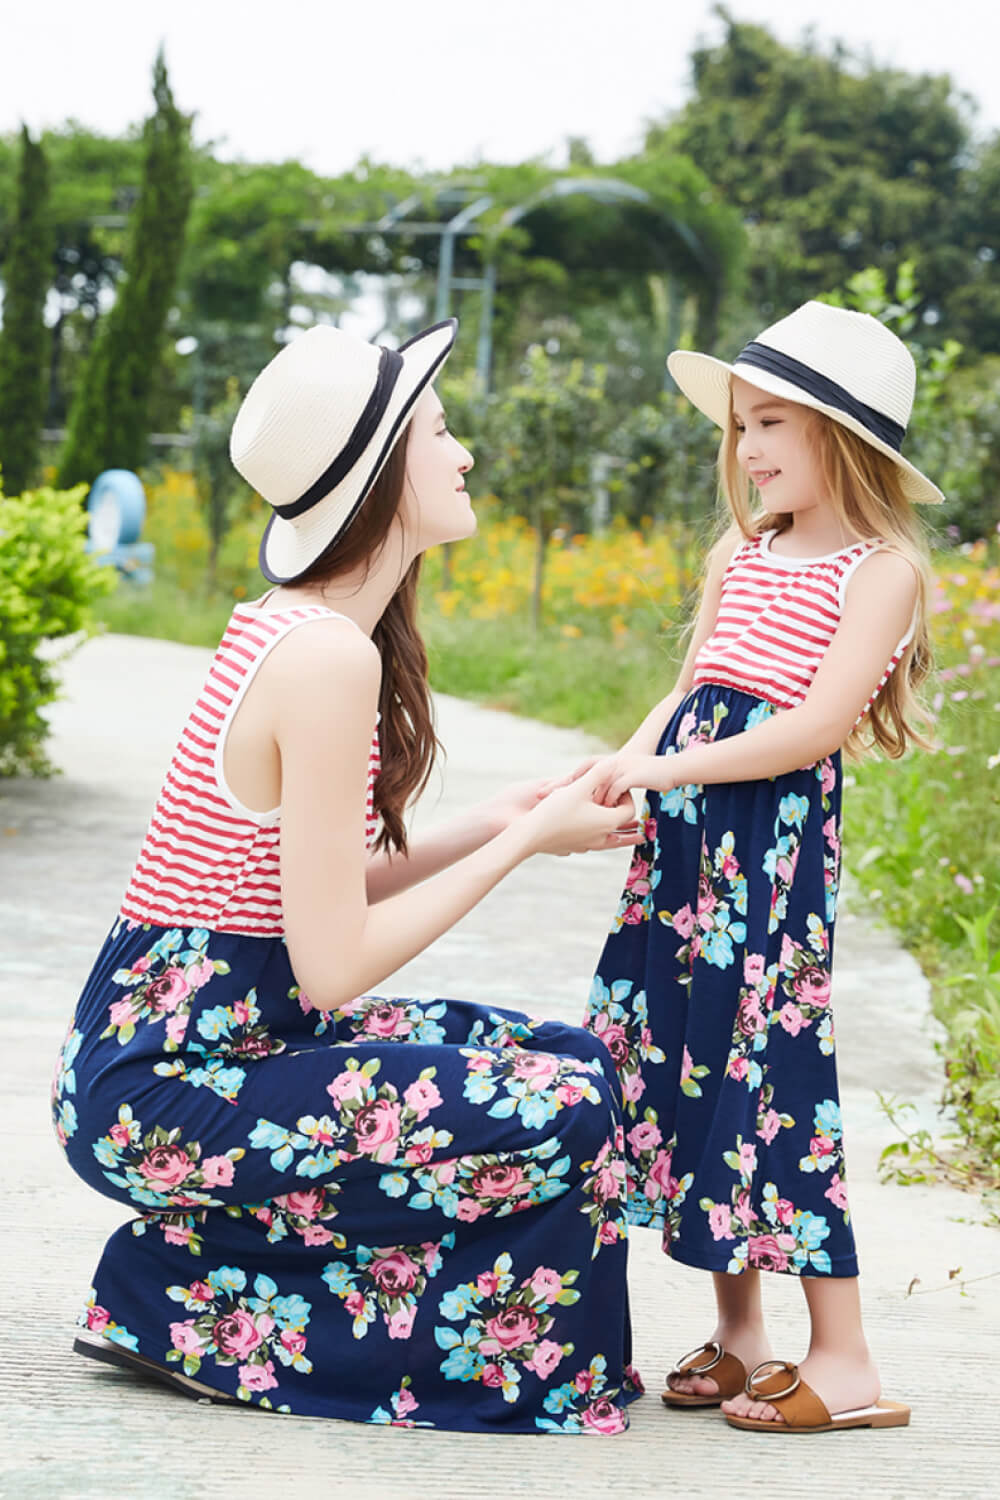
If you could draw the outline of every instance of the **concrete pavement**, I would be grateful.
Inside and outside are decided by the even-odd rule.
[[[968,1280],[1000,1270],[1000,1235],[978,1224],[976,1201],[944,1186],[901,1188],[877,1184],[876,1158],[892,1133],[877,1107],[876,1088],[916,1100],[924,1118],[933,1119],[940,1074],[923,977],[912,959],[861,913],[847,911],[839,925],[834,998],[851,1182],[869,1334],[888,1395],[912,1402],[915,1417],[907,1430],[847,1433],[803,1442],[734,1432],[713,1412],[664,1412],[657,1398],[663,1371],[711,1328],[707,1278],[663,1258],[654,1233],[634,1231],[630,1258],[637,1361],[650,1395],[631,1408],[632,1429],[620,1439],[567,1442],[522,1437],[482,1438],[317,1421],[268,1419],[257,1413],[205,1408],[75,1357],[69,1352],[74,1320],[104,1240],[126,1212],[83,1186],[65,1166],[48,1124],[48,1081],[73,1003],[116,909],[177,731],[203,675],[209,653],[169,643],[109,636],[90,642],[65,665],[65,698],[52,709],[52,757],[65,774],[49,782],[0,782],[0,1186],[4,1202],[3,1357],[0,1361],[0,1500],[200,1500],[237,1494],[244,1500],[277,1493],[423,1497],[541,1495],[571,1488],[577,1496],[803,1492],[821,1487],[871,1497],[984,1497],[1000,1490],[1000,1433],[991,1386],[1000,1342],[1000,1277],[960,1289],[948,1276],[958,1266]],[[382,987],[386,992],[457,995],[578,1021],[627,855],[530,860],[431,950]],[[562,769],[593,746],[583,736],[441,698],[438,723],[449,754],[420,815],[425,822],[482,798],[504,781]],[[774,1344],[789,1359],[802,1356],[806,1328],[801,1291],[790,1278],[773,1277],[765,1288]]]

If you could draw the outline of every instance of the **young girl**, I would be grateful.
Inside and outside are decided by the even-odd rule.
[[[140,1212],[111,1237],[95,1275],[77,1350],[203,1394],[306,1415],[482,1431],[620,1431],[639,1388],[630,1375],[620,1091],[603,1047],[583,1030],[460,1002],[384,1000],[365,992],[443,934],[525,857],[635,843],[634,812],[596,805],[593,777],[544,797],[542,787],[521,787],[409,846],[402,812],[429,775],[435,748],[422,643],[413,618],[421,552],[476,529],[464,482],[473,459],[449,433],[431,382],[452,347],[456,325],[448,321],[391,352],[320,326],[291,342],[255,380],[231,435],[235,466],[274,508],[260,551],[271,593],[235,610],[175,751],[121,910],[83,992],[60,1059],[54,1097],[55,1127],[72,1166],[89,1184]]]
[[[660,1228],[669,1255],[713,1273],[718,1317],[708,1342],[677,1365],[662,1398],[670,1407],[721,1405],[732,1425],[774,1431],[905,1424],[908,1408],[880,1400],[879,1379],[863,1336],[848,1202],[830,1006],[830,968],[840,865],[841,746],[857,752],[866,738],[894,757],[914,738],[915,689],[928,672],[925,555],[911,503],[943,498],[898,452],[914,396],[914,363],[900,341],[875,318],[809,302],[758,336],[730,366],[698,353],[674,352],[667,363],[681,390],[723,429],[719,471],[734,523],[710,555],[701,609],[675,691],[655,706],[618,755],[602,763],[597,793],[611,806],[625,789],[648,789],[644,843],[635,856],[592,989],[586,1023],[610,1048],[624,1083],[630,1220]],[[801,1275],[811,1320],[811,1345],[800,1370],[772,1359],[761,1312],[760,1271]]]

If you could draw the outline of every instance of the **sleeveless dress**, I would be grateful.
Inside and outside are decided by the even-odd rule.
[[[316,1011],[296,984],[283,938],[278,855],[281,810],[262,815],[240,805],[225,783],[222,760],[226,731],[256,669],[287,632],[333,612],[317,606],[274,612],[251,606],[236,609],[178,743],[119,914],[83,990],[57,1065],[52,1098],[56,1132],[73,1169],[94,1188],[139,1212],[109,1238],[79,1323],[105,1339],[248,1403],[295,1414],[481,1432],[620,1432],[641,1386],[631,1370],[626,1280],[627,1236],[620,1085],[602,1044],[582,1029],[458,1001],[360,998],[335,1013]],[[369,824],[378,757],[377,728],[369,770]]]
[[[629,1220],[662,1230],[664,1251],[683,1263],[715,1272],[739,1273],[749,1268],[803,1275],[854,1276],[858,1270],[849,1210],[830,1000],[830,979],[841,854],[841,765],[839,751],[816,764],[763,781],[681,786],[666,794],[648,793],[641,813],[646,841],[637,847],[590,993],[585,1024],[604,1041],[618,1069],[625,1098]],[[771,531],[739,546],[724,575],[716,626],[696,657],[693,686],[663,731],[656,754],[671,756],[692,743],[728,738],[802,702],[839,622],[849,578],[881,542],[862,542],[822,558],[785,558],[771,552]],[[900,641],[876,692],[883,686],[911,636]]]

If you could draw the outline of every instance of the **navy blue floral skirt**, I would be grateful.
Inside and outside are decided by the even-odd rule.
[[[362,999],[333,1016],[314,1010],[296,987],[283,941],[118,921],[83,992],[57,1066],[53,1104],[56,1131],[72,1167],[89,1184],[140,1213],[110,1237],[80,1322],[112,1342],[246,1402],[302,1415],[489,1432],[620,1432],[641,1386],[631,1370],[621,1093],[603,1045],[582,1029],[460,1002]]]
[[[650,793],[643,808],[646,841],[637,848],[591,991],[586,1023],[608,1048],[618,1068],[625,1100],[629,1219],[662,1230],[665,1250],[676,1260],[712,1271],[738,1273],[750,1268],[806,1275],[854,1276],[858,1271],[848,1205],[830,1001],[830,971],[840,863],[840,753],[815,765],[768,780],[678,788],[666,795]],[[731,688],[706,684],[688,693],[661,737],[657,753],[670,756],[686,746],[735,735],[774,714],[771,704]]]

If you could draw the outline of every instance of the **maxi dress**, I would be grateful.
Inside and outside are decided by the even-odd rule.
[[[749,1268],[800,1275],[855,1276],[857,1264],[848,1200],[830,992],[841,848],[841,759],[839,751],[815,764],[765,780],[679,787],[664,795],[649,791],[641,811],[646,840],[637,846],[591,989],[585,1024],[606,1043],[618,1069],[625,1099],[629,1221],[661,1230],[665,1253],[692,1267],[737,1274]],[[849,578],[881,542],[863,542],[821,558],[791,559],[771,552],[771,531],[742,543],[725,571],[716,625],[696,660],[693,685],[664,728],[656,753],[670,757],[691,744],[728,739],[801,702],[839,622]],[[875,691],[880,691],[910,637],[906,632]]]
[[[315,1010],[295,982],[281,928],[277,856],[281,814],[252,814],[231,795],[221,770],[225,731],[259,663],[288,631],[333,612],[314,606],[276,613],[250,604],[235,611],[173,757],[126,898],[80,997],[58,1062],[53,1091],[54,1126],[72,1168],[90,1185],[138,1213],[110,1236],[79,1323],[112,1343],[253,1405],[295,1414],[476,1432],[617,1433],[627,1426],[626,1406],[642,1392],[630,1360],[621,1092],[603,1044],[584,1029],[461,1001],[362,997],[334,1013]],[[376,731],[369,773],[369,843],[371,791],[378,764]]]

